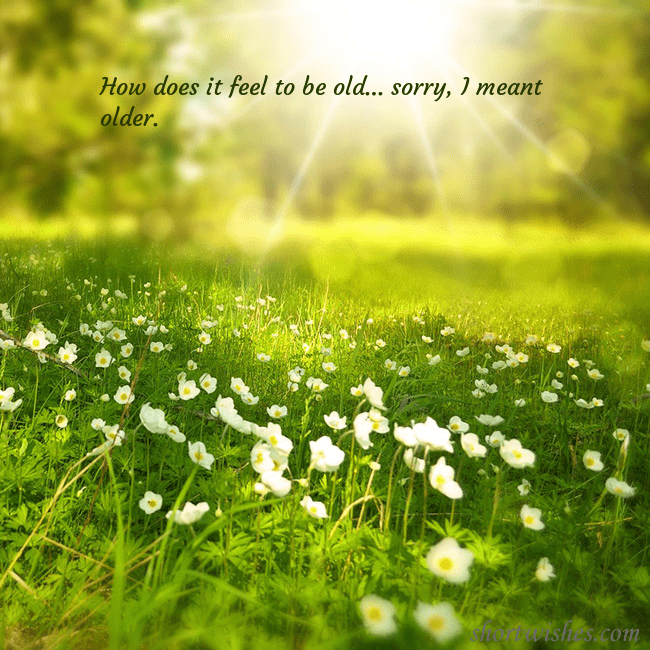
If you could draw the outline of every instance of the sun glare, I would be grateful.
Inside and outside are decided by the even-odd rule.
[[[297,27],[318,51],[326,56],[334,72],[345,70],[368,73],[377,76],[411,67],[421,61],[430,61],[448,53],[451,46],[457,20],[454,4],[443,0],[428,1],[418,0],[329,0],[298,0],[299,7]]]

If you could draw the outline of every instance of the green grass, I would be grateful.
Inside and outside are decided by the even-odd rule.
[[[79,345],[73,371],[21,348],[0,352],[0,389],[15,387],[16,411],[0,411],[0,573],[0,635],[6,648],[425,648],[437,645],[412,617],[418,603],[450,602],[465,629],[448,647],[478,648],[470,633],[490,618],[493,628],[560,628],[571,618],[573,627],[640,629],[637,648],[648,647],[649,464],[650,356],[640,345],[650,337],[649,253],[635,234],[596,242],[587,237],[572,242],[531,231],[469,247],[441,235],[436,242],[414,236],[399,241],[368,234],[365,240],[349,226],[343,245],[340,231],[294,232],[290,241],[257,265],[227,250],[143,248],[128,244],[6,242],[0,265],[0,302],[6,302],[14,321],[0,323],[0,328],[20,342],[39,321],[59,339],[44,350],[53,357],[66,341]],[[536,454],[534,468],[511,468],[491,446],[485,458],[468,458],[454,433],[454,453],[415,451],[428,465],[424,475],[407,468],[392,428],[433,419],[443,428],[455,414],[483,441],[496,428]],[[289,415],[278,422],[293,445],[284,474],[292,485],[286,497],[257,494],[250,452],[258,437],[242,434],[209,413],[218,395],[233,397],[240,415],[262,427],[270,421],[266,407],[286,404]],[[364,451],[352,432],[352,420],[371,406],[349,391],[369,377],[383,389],[389,433],[371,433],[374,446]],[[454,585],[434,575],[424,562],[430,547],[451,536],[475,555],[468,582]],[[192,463],[187,446],[145,429],[138,415],[148,401],[193,442],[201,440],[216,460],[209,470]],[[371,593],[391,601],[397,610],[397,633],[382,639],[365,631],[358,602]],[[346,453],[344,463],[332,474],[310,469],[310,442],[327,435]],[[428,471],[441,455],[454,470],[464,496],[453,501],[429,484]],[[97,342],[79,332],[81,322],[95,330],[98,319],[122,328],[135,349],[129,358],[120,357],[121,342]],[[196,382],[206,371],[217,380],[216,392],[174,402],[181,371]],[[85,457],[106,438],[90,424],[96,417],[125,431],[124,442],[102,455]],[[209,511],[191,526],[173,524],[164,514],[187,501],[208,503]],[[529,358],[517,367],[493,370],[492,363],[508,358],[494,347],[506,343]],[[630,500],[613,496],[603,488],[610,475],[626,480],[637,492]],[[519,514],[523,504],[542,510],[543,531],[524,529]],[[241,377],[260,402],[249,407],[230,389],[231,377]],[[147,489],[162,495],[163,507],[149,516],[137,505]],[[306,494],[325,505],[329,518],[312,519],[299,503]],[[541,557],[548,557],[557,575],[547,583],[536,580],[534,572]],[[581,460],[586,449],[602,452],[603,472],[588,471]],[[131,320],[140,314],[169,330],[150,334]],[[347,419],[346,429],[331,431],[323,417],[335,410]],[[306,372],[295,393],[288,388],[288,372],[298,365]],[[131,405],[118,404],[112,397],[128,383],[136,396]],[[202,319],[218,321],[209,331],[212,341],[198,350]],[[109,368],[97,368],[94,356],[105,347],[116,360]],[[478,399],[472,393],[481,378],[499,389]],[[631,432],[626,454],[611,434],[619,427]],[[320,395],[305,387],[310,375],[330,384]],[[498,427],[485,426],[474,417],[485,413],[505,418]],[[386,358],[411,369],[406,378],[385,367]],[[574,399],[602,399],[603,407],[580,409]],[[541,401],[544,389],[559,394],[557,404]],[[156,355],[149,347],[156,340],[172,347]],[[532,484],[527,497],[517,491],[525,477]],[[586,375],[591,364],[604,375],[597,381]],[[128,382],[117,375],[122,364],[132,373]],[[61,413],[69,420],[62,430],[53,423]],[[330,359],[338,368],[329,375],[321,366]],[[557,355],[545,349],[552,341],[563,347]],[[492,644],[496,647],[531,647],[524,643]],[[427,354],[442,357],[438,365],[429,365]],[[266,364],[255,357],[263,351],[272,357]],[[77,391],[73,402],[63,399],[69,389]],[[440,334],[447,325],[456,329],[451,337]]]

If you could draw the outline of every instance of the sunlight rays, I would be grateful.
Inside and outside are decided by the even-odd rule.
[[[544,154],[548,161],[553,155],[545,143],[522,122],[500,103],[487,94],[485,97],[491,105],[497,109],[512,125]],[[581,190],[591,199],[612,216],[620,217],[613,207],[600,196],[596,191],[583,181],[580,177],[573,173],[567,173],[566,176]],[[471,76],[471,73],[464,68],[459,62],[450,57],[450,61],[464,76]]]

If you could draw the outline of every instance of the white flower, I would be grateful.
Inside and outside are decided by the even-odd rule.
[[[121,446],[122,442],[125,438],[125,432],[119,428],[119,424],[116,424],[112,426],[104,426],[102,430],[108,443],[115,446]]]
[[[641,346],[644,351],[646,352],[650,352],[650,339],[646,339],[641,342]]]
[[[34,331],[30,331],[26,337],[23,342],[23,346],[32,350],[37,351],[43,350],[50,342],[47,336],[45,331],[41,330],[36,330]]]
[[[102,348],[99,353],[95,354],[95,363],[97,368],[106,368],[110,365],[112,361],[112,357],[110,353],[106,349]]]
[[[599,368],[592,368],[591,370],[587,370],[587,376],[595,381],[597,381],[605,376],[597,369]]]
[[[563,384],[557,380],[555,379],[554,378],[551,382],[552,387],[557,390],[561,390],[563,388]]]
[[[378,409],[384,409],[383,398],[383,390],[378,386],[368,377],[363,384],[363,391],[369,403],[374,407]]]
[[[309,377],[306,382],[305,386],[315,393],[320,393],[326,389],[330,385],[325,383],[319,378]]]
[[[576,359],[572,358],[569,358],[567,362],[568,364],[571,368],[575,368],[579,367],[580,363]]]
[[[503,433],[499,431],[494,431],[493,433],[485,437],[486,442],[493,448],[500,447],[505,441],[505,437]]]
[[[538,581],[543,582],[547,582],[551,579],[555,577],[554,568],[547,557],[544,557],[539,560],[535,573],[535,576]]]
[[[183,510],[169,511],[166,516],[168,519],[173,516],[175,523],[183,525],[190,525],[201,519],[200,518],[210,509],[207,502],[202,502],[195,505],[188,501],[182,509]]]
[[[520,496],[527,496],[530,492],[531,483],[526,479],[522,479],[522,483],[518,486],[517,487]]]
[[[231,378],[231,382],[230,386],[232,390],[236,393],[240,395],[244,395],[250,392],[249,386],[248,388],[241,378]]]
[[[325,505],[321,502],[317,501],[313,501],[310,496],[305,496],[300,502],[300,504],[306,511],[311,517],[318,519],[323,519],[328,518],[328,516]]]
[[[538,531],[544,529],[545,525],[541,521],[541,510],[536,508],[531,508],[527,505],[523,505],[520,512],[520,517],[525,528],[527,528]]]
[[[581,398],[574,400],[577,406],[582,407],[580,408],[590,409],[594,407],[594,405],[590,402],[588,402],[582,398]]]
[[[455,329],[454,328],[450,326],[446,326],[440,331],[441,335],[446,337],[449,336],[453,335],[455,333]]]
[[[155,409],[150,406],[150,403],[146,403],[141,407],[140,414],[140,420],[145,428],[152,433],[160,434],[164,434],[168,433],[169,425],[166,421],[164,412],[160,409]]]
[[[59,348],[58,355],[59,360],[64,363],[71,364],[77,359],[77,347],[75,344],[71,344],[66,341],[66,345]]]
[[[436,464],[430,468],[429,477],[429,481],[433,488],[439,491],[452,500],[463,498],[463,491],[459,484],[454,480],[455,470],[451,467],[446,465],[446,461],[444,455],[438,459]]]
[[[462,632],[462,625],[456,616],[452,605],[447,602],[441,602],[434,605],[418,602],[413,614],[415,620],[420,627],[434,637],[437,643],[441,644],[445,644]]]
[[[284,418],[287,414],[287,406],[279,406],[274,404],[266,410],[270,417],[277,419]]]
[[[533,466],[535,462],[535,454],[530,450],[523,448],[520,441],[516,439],[510,439],[502,443],[500,447],[500,456],[511,466],[520,469],[526,467]]]
[[[521,398],[514,400],[514,402],[515,406],[520,408],[525,406],[527,404],[526,403],[525,399]]]
[[[629,438],[630,434],[628,430],[623,428],[617,428],[612,434],[614,438],[615,439],[621,442],[622,442]]]
[[[124,366],[120,366],[118,369],[118,374],[121,380],[129,382],[131,379],[131,372]]]
[[[289,455],[293,448],[293,444],[291,440],[282,434],[280,425],[271,422],[265,427],[260,427],[258,430],[258,435],[270,445],[271,449],[285,456]]]
[[[396,370],[396,362],[393,361],[389,359],[386,359],[384,363],[384,367],[389,370],[392,371]]]
[[[202,331],[200,332],[198,339],[199,337],[199,342],[203,345],[208,345],[212,342],[211,336],[208,332]]]
[[[414,423],[412,427],[417,443],[433,451],[446,451],[453,454],[453,447],[450,439],[452,434],[445,428],[442,428],[437,425],[436,421],[428,416],[424,423]]]
[[[119,388],[118,388],[113,398],[118,404],[129,404],[134,401],[135,395],[133,394],[129,385],[125,385]]]
[[[216,379],[207,373],[204,373],[199,380],[199,385],[207,394],[211,394],[215,392],[217,383]]]
[[[552,353],[557,354],[561,351],[562,347],[554,343],[549,343],[546,347],[547,350]]]
[[[184,443],[186,440],[186,436],[180,431],[176,425],[169,425],[168,429],[166,432],[169,437],[176,443]]]
[[[55,419],[55,423],[57,427],[62,429],[67,427],[68,423],[68,418],[64,415],[61,414],[57,415]]]
[[[482,424],[488,426],[497,426],[505,421],[502,416],[497,415],[495,416],[487,414],[483,414],[474,417]]]
[[[602,471],[604,466],[601,460],[601,453],[596,451],[588,450],[583,454],[583,462],[586,469],[597,472]]]
[[[345,458],[345,454],[343,450],[334,445],[328,436],[323,436],[315,441],[309,441],[311,453],[311,460],[310,465],[315,469],[322,472],[335,472],[343,462]]]
[[[336,430],[341,430],[345,429],[347,421],[347,417],[340,417],[337,411],[332,411],[329,415],[325,415],[324,419],[326,423],[331,429]]]
[[[425,469],[425,463],[424,459],[419,458],[415,456],[413,449],[409,447],[405,449],[403,458],[406,465],[410,469],[416,473],[424,473]]]
[[[164,349],[165,345],[161,342],[159,341],[157,342],[151,342],[150,347],[150,351],[157,354],[161,353]]]
[[[181,379],[178,384],[178,394],[179,398],[185,401],[193,399],[200,393],[200,389],[196,386],[196,382],[193,380],[187,380]]]
[[[271,456],[271,448],[265,441],[261,440],[256,443],[252,449],[250,457],[251,459],[251,464],[253,468],[257,473],[261,474],[267,471],[271,471],[275,469],[275,464]]]
[[[387,636],[393,634],[397,631],[397,625],[394,618],[396,614],[394,605],[389,601],[374,595],[368,595],[361,599],[359,606],[364,625],[368,633],[377,636]]]
[[[69,389],[64,395],[64,400],[67,401],[72,401],[76,398],[77,394],[75,389]]]
[[[211,467],[215,459],[213,455],[208,453],[203,442],[198,441],[193,443],[189,442],[188,444],[189,450],[189,455],[192,461],[204,468],[209,470]]]
[[[355,396],[356,397],[360,397],[364,395],[363,386],[361,383],[360,385],[351,387],[350,390],[351,395]]]
[[[458,416],[452,416],[449,421],[447,427],[451,432],[458,433],[466,433],[469,429],[469,425],[465,422]]]
[[[326,362],[322,364],[322,367],[325,372],[332,373],[336,371],[337,367],[334,363],[330,362]]]
[[[473,433],[461,434],[461,446],[470,458],[474,458],[478,457],[482,458],[486,456],[487,452],[487,448],[479,443],[478,436]]]
[[[240,396],[243,402],[248,405],[250,406],[255,405],[259,402],[259,396],[254,396],[249,392],[245,394]]]
[[[134,349],[132,343],[128,343],[122,346],[121,347],[120,351],[122,358],[126,358],[130,357]]]
[[[464,583],[468,581],[470,577],[469,569],[474,560],[474,556],[472,552],[466,549],[462,549],[454,538],[447,537],[442,540],[431,548],[426,557],[426,562],[427,566],[431,572],[451,583],[458,584]]]
[[[459,357],[464,357],[470,354],[470,349],[469,347],[465,347],[465,348],[457,350],[455,354]]]
[[[278,471],[268,471],[261,474],[261,482],[266,487],[277,497],[283,497],[287,495],[291,488],[291,481],[282,476],[282,473]]]
[[[554,403],[558,401],[558,397],[557,393],[552,392],[548,391],[542,391],[541,396],[541,398],[544,402],[549,403]]]
[[[428,365],[437,365],[441,360],[441,356],[438,354],[434,355],[436,356],[427,355],[428,361]]]
[[[146,491],[144,496],[139,502],[139,507],[147,514],[151,514],[159,510],[162,506],[162,496],[151,491]]]
[[[126,340],[126,332],[116,327],[114,327],[107,335],[107,337],[114,341],[119,342]]]
[[[261,352],[256,355],[257,359],[262,362],[268,362],[271,360],[271,356],[265,353]]]
[[[620,481],[613,477],[611,477],[606,480],[605,485],[606,489],[611,493],[622,498],[629,498],[635,495],[636,490],[624,481]]]
[[[417,439],[413,430],[411,427],[401,427],[395,424],[394,431],[394,436],[397,441],[403,444],[408,447],[414,447],[417,443]]]
[[[106,427],[106,422],[102,419],[100,418],[96,418],[91,421],[91,426],[94,430],[98,431],[102,430],[105,425]]]

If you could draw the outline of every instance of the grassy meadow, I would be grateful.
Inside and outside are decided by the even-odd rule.
[[[345,227],[288,225],[286,242],[251,259],[232,245],[136,245],[128,235],[109,238],[6,237],[0,251],[0,645],[8,649],[220,649],[650,647],[650,534],[650,246],[646,229],[604,224],[600,233],[468,221],[448,230],[415,223],[360,222]],[[637,640],[553,641],[553,630],[570,621],[572,629],[637,631]],[[543,640],[477,641],[487,620],[490,628],[552,630]]]

